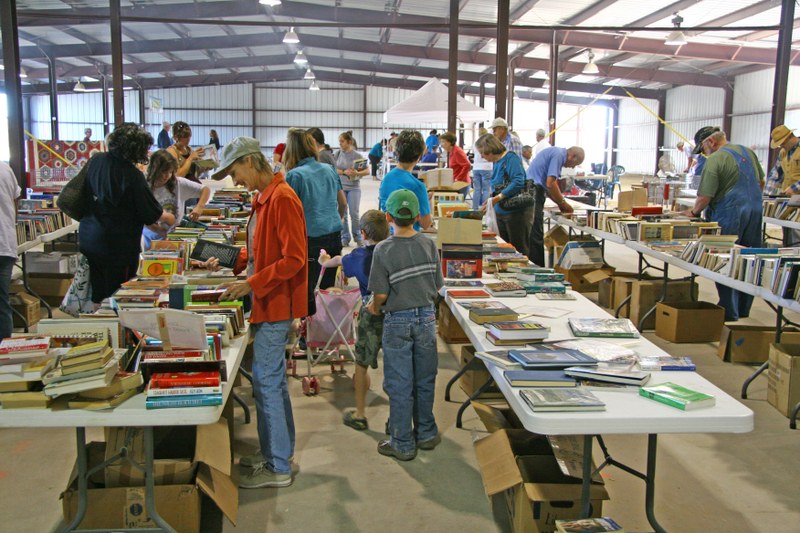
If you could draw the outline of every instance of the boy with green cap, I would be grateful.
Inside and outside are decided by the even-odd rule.
[[[435,381],[438,365],[434,303],[436,296],[444,283],[435,242],[415,231],[413,225],[419,218],[419,202],[417,196],[409,189],[400,189],[391,193],[386,202],[386,219],[394,228],[393,236],[377,245],[374,251],[368,289],[375,295],[367,310],[374,315],[384,313],[384,325],[382,341],[384,354],[384,388],[390,399],[389,439],[381,441],[378,446],[378,453],[408,462],[416,457],[417,449],[432,450],[441,442],[433,412]]]

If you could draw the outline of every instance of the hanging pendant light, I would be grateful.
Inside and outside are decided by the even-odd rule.
[[[309,87],[309,90],[314,91],[320,91],[320,87],[317,85],[315,80],[312,80],[312,81]]]
[[[308,60],[302,50],[299,50],[296,55],[293,61],[297,64],[304,65],[308,63]]]
[[[682,46],[688,44],[684,32],[679,28],[684,19],[676,12],[674,17],[671,22],[673,23],[674,29],[665,39],[664,44],[670,46]]]
[[[304,79],[307,80],[314,80],[316,77],[310,68],[308,68],[304,76]]]
[[[299,38],[297,34],[294,30],[294,27],[291,27],[289,32],[284,35],[283,42],[285,44],[297,44],[300,42]]]
[[[599,74],[599,69],[595,62],[595,55],[590,48],[588,55],[589,61],[585,66],[582,71],[583,74],[590,75],[595,75]]]

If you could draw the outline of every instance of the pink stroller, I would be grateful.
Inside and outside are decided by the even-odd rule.
[[[308,395],[318,394],[320,387],[319,379],[311,375],[312,366],[324,361],[329,362],[332,373],[336,372],[335,365],[339,364],[339,372],[344,372],[345,358],[340,349],[343,345],[353,362],[355,359],[354,346],[356,342],[356,319],[362,302],[359,289],[344,289],[345,284],[344,277],[341,273],[337,277],[337,287],[329,289],[320,289],[319,285],[326,269],[322,268],[315,290],[316,314],[302,319],[299,333],[305,337],[306,343],[307,374],[303,379],[303,392]],[[297,361],[291,360],[289,365],[292,371],[292,376],[297,377]],[[297,342],[291,351],[294,355]]]

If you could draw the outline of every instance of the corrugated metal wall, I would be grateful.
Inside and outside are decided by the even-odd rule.
[[[694,135],[697,130],[704,126],[710,125],[722,127],[724,108],[724,90],[720,88],[714,88],[691,86],[673,88],[667,91],[665,120],[682,136],[692,144]],[[663,153],[667,153],[672,157],[676,170],[681,173],[686,167],[688,162],[686,156],[677,150],[676,145],[681,138],[667,127],[665,133],[665,144],[661,149]]]
[[[617,149],[617,164],[622,165],[628,172],[650,174],[654,172],[656,159],[655,155],[657,135],[657,121],[655,117],[630,97],[619,101],[619,121]],[[649,99],[640,99],[639,102],[657,114],[660,113],[658,101]]]

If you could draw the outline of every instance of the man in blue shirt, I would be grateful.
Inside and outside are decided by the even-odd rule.
[[[418,199],[420,220],[413,225],[416,231],[430,227],[432,223],[432,218],[426,185],[414,176],[411,172],[425,150],[426,146],[421,134],[414,130],[404,130],[398,135],[395,150],[395,155],[398,161],[397,166],[385,175],[381,183],[379,191],[379,210],[386,212],[386,202],[389,196],[393,191],[403,189],[411,190]]]
[[[429,152],[437,152],[439,145],[439,138],[437,132],[438,131],[434,129],[429,131],[429,136],[426,138],[425,143]]]
[[[164,121],[162,125],[162,130],[159,132],[157,140],[157,145],[159,149],[165,149],[169,147],[173,144],[169,133],[171,125],[168,121]]]
[[[558,206],[561,213],[570,214],[574,211],[566,201],[561,193],[558,183],[558,179],[561,175],[562,168],[573,168],[582,163],[585,157],[584,150],[580,147],[574,146],[568,149],[557,147],[550,147],[543,150],[532,160],[527,172],[527,178],[535,183],[534,193],[535,199],[534,212],[530,237],[528,257],[531,261],[540,266],[545,266],[544,252],[543,207],[548,194]]]

